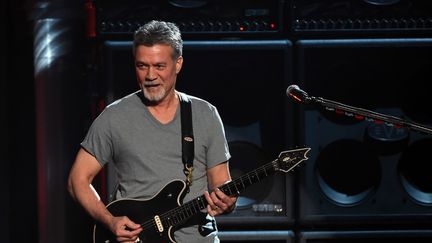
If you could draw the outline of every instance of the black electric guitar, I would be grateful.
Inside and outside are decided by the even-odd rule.
[[[207,207],[207,201],[203,195],[183,204],[182,201],[186,193],[186,183],[180,180],[173,180],[165,186],[155,195],[152,198],[143,200],[137,199],[122,199],[114,201],[107,205],[107,209],[115,216],[128,216],[132,221],[140,223],[143,230],[136,242],[175,242],[174,236],[174,232],[187,222],[188,219],[200,212]],[[273,174],[278,171],[289,172],[303,161],[309,158],[305,156],[310,149],[306,147],[282,152],[277,159],[258,168],[230,182],[219,187],[219,189],[228,195],[233,195],[237,194],[249,186],[260,181],[266,177]],[[110,243],[117,242],[114,235],[107,229],[103,225],[96,223],[93,232],[93,239],[94,243]]]

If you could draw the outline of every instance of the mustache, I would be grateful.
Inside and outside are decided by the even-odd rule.
[[[161,84],[156,80],[155,80],[147,81],[149,80],[144,80],[142,83],[141,81],[142,85],[147,86],[152,86]]]

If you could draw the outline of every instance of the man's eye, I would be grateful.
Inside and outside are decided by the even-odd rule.
[[[161,70],[165,68],[165,66],[163,65],[158,65],[155,67],[159,70]]]

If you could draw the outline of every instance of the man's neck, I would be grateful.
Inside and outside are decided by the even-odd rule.
[[[178,94],[174,91],[162,101],[157,103],[151,103],[147,104],[148,109],[153,116],[160,122],[164,124],[168,123],[174,119],[179,103],[179,99]]]

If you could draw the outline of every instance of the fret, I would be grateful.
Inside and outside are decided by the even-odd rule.
[[[168,226],[173,225],[172,217],[169,217],[169,216],[165,218],[162,218],[162,221],[164,225],[170,225]]]
[[[254,170],[254,171],[256,175],[256,181],[255,182],[261,181],[260,180],[260,176],[259,178],[258,170]]]
[[[180,210],[181,214],[184,218],[189,218],[190,214],[189,215],[187,209],[186,211],[184,207],[180,208],[183,210]]]
[[[175,214],[172,214],[172,217],[167,217],[164,219],[161,220],[164,222],[164,225],[175,225],[177,220]]]
[[[263,173],[264,169],[263,168],[259,168],[261,169],[256,170],[257,177],[259,181],[264,178],[265,178],[265,173]]]
[[[233,183],[232,182],[228,184],[229,189],[230,193],[229,195],[233,195],[237,193],[237,190],[236,192],[235,187]]]
[[[173,214],[169,219],[170,226],[171,225],[173,225],[177,224],[178,220],[176,216],[176,215]]]
[[[227,185],[228,191],[226,194],[231,195],[235,194],[232,192],[230,187],[228,183]]]
[[[203,196],[199,197],[198,196],[197,200],[199,207],[200,210],[204,209],[205,207],[206,209],[207,203],[204,198]]]
[[[253,181],[251,180],[250,173],[248,173],[247,176],[249,180],[249,185],[253,184]]]
[[[258,181],[256,177],[257,177],[256,171],[252,171],[256,173],[252,173],[252,172],[248,174],[249,182],[250,180],[250,185],[253,184]]]
[[[185,204],[181,207],[183,211],[186,216],[187,217],[189,217],[194,214],[190,212],[190,210],[189,203],[187,203]]]
[[[241,189],[245,189],[246,187],[244,183],[242,178],[240,176],[239,180],[241,181],[243,188]]]
[[[199,198],[196,198],[198,199],[192,201],[193,208],[195,212],[199,212],[197,211],[201,210],[200,202],[201,198],[200,196]]]
[[[233,185],[235,188],[237,195],[240,191],[239,188],[237,186],[237,181],[239,180],[235,180],[233,183]]]
[[[277,162],[275,161],[271,162],[269,165],[269,169],[271,169],[271,171],[275,172],[279,171],[279,166]]]
[[[179,220],[179,222],[183,221],[185,218],[185,216],[181,210],[178,210],[177,213]]]
[[[189,202],[185,205],[187,205],[187,209],[190,214],[193,215],[196,211],[195,207],[193,203],[193,201]]]
[[[265,176],[268,176],[267,170],[264,168],[263,169]]]
[[[182,216],[184,215],[177,213],[176,220],[176,222],[174,223],[178,224],[184,220],[184,218]]]

